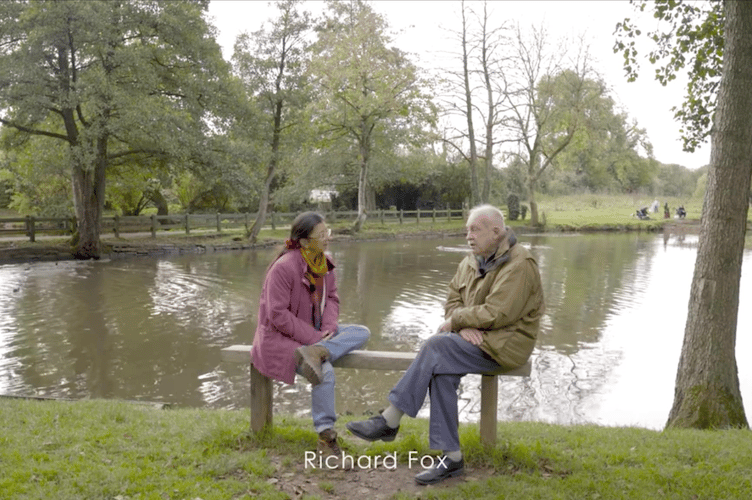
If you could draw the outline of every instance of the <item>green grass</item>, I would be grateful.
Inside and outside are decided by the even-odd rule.
[[[149,406],[101,400],[74,402],[0,399],[0,421],[4,422],[0,443],[0,498],[30,499],[133,499],[137,498],[266,499],[289,499],[270,478],[287,469],[301,469],[303,451],[315,448],[316,437],[308,420],[276,415],[274,431],[256,436],[248,434],[248,411],[231,410],[159,409]],[[561,426],[539,423],[500,423],[498,445],[492,449],[482,448],[475,424],[461,425],[461,438],[468,467],[493,469],[488,479],[458,483],[450,488],[420,490],[422,499],[480,498],[569,499],[752,499],[752,434],[747,430],[702,431],[690,430],[651,431],[642,429],[589,426]],[[362,444],[358,440],[346,439],[347,453],[376,455],[397,452],[403,469],[409,452],[427,453],[427,421],[404,418],[399,438],[391,443]],[[319,483],[323,498],[336,488],[337,477],[318,470],[309,478]],[[408,493],[398,493],[395,498],[414,498]]]

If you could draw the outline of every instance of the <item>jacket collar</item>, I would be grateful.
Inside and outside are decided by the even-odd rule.
[[[481,256],[473,255],[474,259],[471,259],[471,264],[481,277],[485,276],[489,272],[501,266],[510,259],[510,250],[517,242],[516,236],[512,230],[507,227],[507,233],[499,245],[495,253],[487,259]]]

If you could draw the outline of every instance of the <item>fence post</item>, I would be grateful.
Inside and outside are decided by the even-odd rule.
[[[184,216],[185,220],[184,222],[186,235],[189,235],[190,233],[189,218],[189,214],[187,211]]]
[[[451,221],[451,209],[449,204],[447,204],[447,209],[446,207],[447,215],[447,219],[450,223]]]
[[[403,211],[404,210],[400,209],[399,216],[399,221],[401,225],[403,222]]]
[[[420,214],[421,212],[419,208],[417,209],[416,218],[416,225],[419,225],[420,221]]]
[[[151,234],[152,238],[156,238],[156,234],[157,228],[156,226],[157,222],[156,215],[152,214],[150,218],[151,218]]]
[[[218,234],[220,231],[221,233],[221,219],[220,214],[221,213],[217,212],[216,217],[216,224]]]
[[[384,222],[384,211],[383,209],[379,211],[379,216],[380,222],[383,226]]]
[[[276,228],[276,216],[274,211],[272,211],[271,214],[271,222],[272,230],[275,230]]]
[[[247,212],[245,213],[244,214],[244,222],[246,234],[248,233],[249,229],[249,213]]]
[[[119,215],[115,213],[114,220],[114,226],[113,228],[115,237],[120,239],[119,226]]]
[[[433,207],[432,214],[432,221],[435,225],[436,221],[436,211],[435,207]]]

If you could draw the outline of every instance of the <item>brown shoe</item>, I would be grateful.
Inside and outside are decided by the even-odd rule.
[[[323,463],[324,468],[335,469],[350,470],[351,465],[345,457],[338,443],[337,432],[333,429],[327,429],[318,434],[317,451]]]
[[[323,361],[329,358],[330,353],[326,348],[317,344],[307,346],[301,346],[295,350],[295,358],[296,364],[300,367],[302,375],[314,386],[320,384],[323,376],[321,366]]]

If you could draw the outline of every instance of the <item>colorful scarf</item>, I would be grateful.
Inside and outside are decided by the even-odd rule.
[[[310,283],[311,297],[313,304],[313,326],[320,331],[322,319],[322,301],[324,289],[324,277],[329,270],[328,264],[325,256],[323,252],[318,252],[305,248],[300,248],[301,254],[308,267],[305,276]]]

